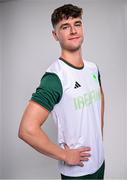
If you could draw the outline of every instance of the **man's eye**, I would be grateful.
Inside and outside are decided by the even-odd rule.
[[[75,26],[81,26],[81,23],[76,23]]]
[[[68,28],[68,26],[63,26],[62,30],[63,29],[64,30]]]

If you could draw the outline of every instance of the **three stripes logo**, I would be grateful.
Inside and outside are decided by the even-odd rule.
[[[81,86],[76,80],[74,88],[76,89],[77,88],[81,87]]]

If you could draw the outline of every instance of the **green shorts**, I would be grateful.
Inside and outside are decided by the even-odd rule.
[[[99,171],[98,169],[95,173],[83,176],[75,177],[66,176],[62,174],[61,175],[61,179],[66,179],[70,180],[71,179],[75,180],[79,179],[77,180],[90,179],[104,179],[105,164],[105,163],[104,161],[102,165],[99,169]]]

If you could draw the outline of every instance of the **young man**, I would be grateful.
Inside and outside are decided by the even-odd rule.
[[[59,59],[54,62],[47,70],[41,80],[40,85],[33,94],[31,99],[26,109],[22,118],[19,130],[19,137],[29,144],[39,152],[55,159],[59,160],[59,168],[62,179],[103,179],[104,173],[104,157],[102,137],[103,129],[104,99],[103,93],[100,80],[100,75],[97,66],[93,63],[83,59],[81,51],[81,46],[84,40],[82,17],[82,9],[71,4],[67,4],[54,10],[51,19],[53,27],[53,35],[56,40],[59,41],[61,48],[61,54]],[[58,132],[58,145],[53,143],[41,127],[47,118],[50,112],[51,112],[57,126]]]

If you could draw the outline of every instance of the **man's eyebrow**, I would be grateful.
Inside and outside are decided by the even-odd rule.
[[[82,21],[80,20],[76,21],[75,22],[75,23],[79,23],[82,24]]]

